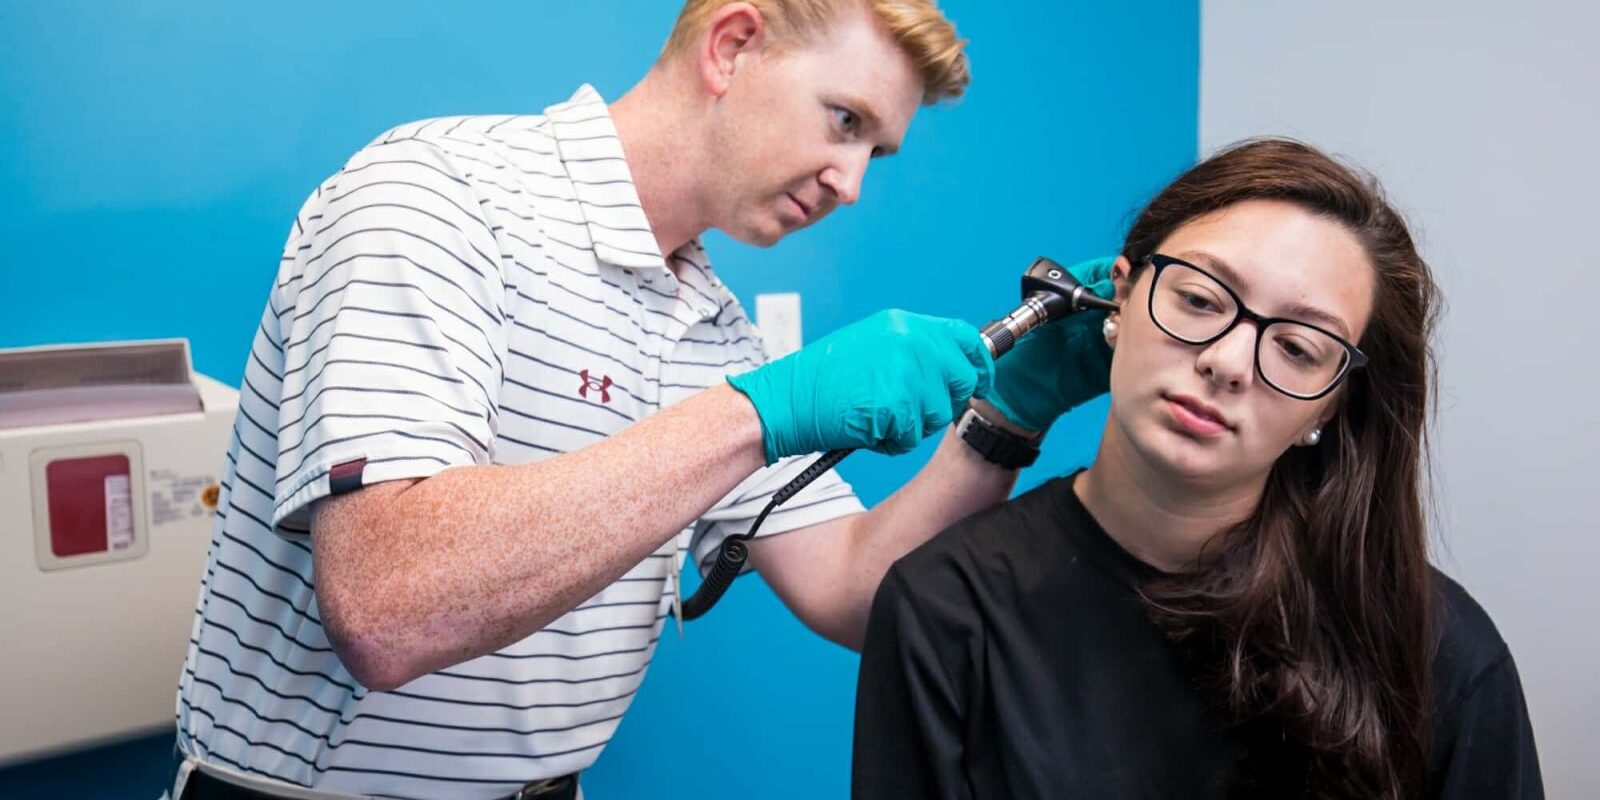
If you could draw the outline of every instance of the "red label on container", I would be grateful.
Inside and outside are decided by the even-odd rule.
[[[45,471],[52,553],[58,558],[125,548],[132,545],[130,461],[127,455],[118,454],[51,461]]]

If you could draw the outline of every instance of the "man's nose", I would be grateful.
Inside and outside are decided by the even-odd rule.
[[[820,177],[821,182],[832,192],[840,205],[852,205],[859,199],[861,184],[866,170],[867,158],[862,158],[856,163],[844,163],[824,169]]]

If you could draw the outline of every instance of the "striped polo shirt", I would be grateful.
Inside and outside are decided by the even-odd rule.
[[[337,793],[427,798],[486,798],[507,795],[528,781],[583,770],[599,756],[643,679],[673,600],[671,585],[691,549],[703,563],[728,534],[746,530],[769,496],[811,460],[794,458],[758,472],[614,584],[520,643],[380,693],[359,686],[331,651],[316,601],[308,530],[309,506],[358,475],[361,484],[428,476],[457,465],[526,463],[578,450],[765,359],[758,333],[694,240],[663,260],[646,219],[605,103],[586,85],[571,99],[536,116],[448,117],[399,126],[363,149],[309,197],[293,225],[263,318],[251,346],[197,613],[177,698],[178,737],[185,753],[215,764]],[[863,510],[847,484],[831,473],[771,515],[761,534],[793,530]]]

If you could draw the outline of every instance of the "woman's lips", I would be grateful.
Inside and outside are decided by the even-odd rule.
[[[1183,428],[1198,436],[1207,437],[1219,436],[1231,430],[1231,425],[1218,411],[1193,398],[1181,395],[1165,395],[1171,415]]]

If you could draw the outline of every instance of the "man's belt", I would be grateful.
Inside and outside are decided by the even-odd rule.
[[[189,776],[181,800],[281,800],[288,795],[275,794],[256,788],[238,785],[215,776],[202,769],[197,769]],[[504,800],[577,800],[578,778],[576,774],[530,782]]]

